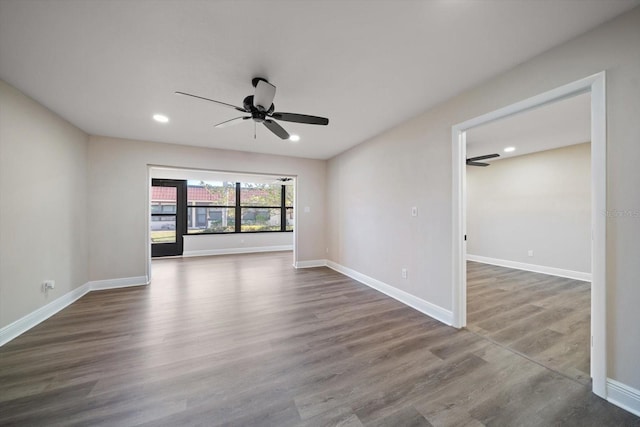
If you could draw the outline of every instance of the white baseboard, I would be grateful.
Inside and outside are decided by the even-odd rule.
[[[469,254],[467,254],[466,259],[472,261],[515,269],[540,273],[577,280],[591,282],[592,276],[590,273],[581,272],[531,264],[493,258]]]
[[[118,288],[136,286],[145,285],[149,285],[149,280],[147,276],[137,276],[139,277],[134,277],[115,279],[111,279],[95,281],[87,282],[90,287],[90,291],[101,290],[114,289]]]
[[[54,315],[71,304],[76,301],[90,291],[90,287],[88,283],[87,283],[67,293],[8,325],[0,329],[0,346],[5,344]]]
[[[387,284],[329,260],[325,264],[330,268],[353,279],[381,292],[427,315],[448,325],[453,325],[453,316],[452,312]]]
[[[281,245],[277,246],[249,247],[232,248],[203,250],[184,251],[182,256],[185,257],[209,256],[216,255],[227,255],[232,254],[253,253],[264,252],[287,251],[293,250],[293,245]]]
[[[607,400],[611,403],[625,410],[638,416],[640,416],[640,391],[617,381],[611,379],[607,379]]]
[[[307,268],[322,267],[327,266],[327,260],[323,259],[319,259],[321,260],[317,260],[299,261],[294,263],[294,268],[299,269],[303,268]]]
[[[111,289],[148,284],[150,280],[145,276],[95,281],[88,282],[30,313],[8,325],[0,329],[0,347],[49,318],[70,305],[91,291]]]

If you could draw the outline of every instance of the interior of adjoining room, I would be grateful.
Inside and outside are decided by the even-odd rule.
[[[149,166],[150,189],[149,194],[150,209],[148,217],[149,227],[150,256],[197,256],[270,251],[295,251],[295,205],[296,177],[291,175],[219,171]]]
[[[590,121],[591,99],[590,92],[555,102],[471,129],[466,134],[468,159],[466,168],[467,188],[467,328],[563,375],[585,384],[590,384],[591,290],[591,130]]]

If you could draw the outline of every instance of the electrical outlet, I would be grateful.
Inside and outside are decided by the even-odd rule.
[[[42,284],[42,288],[43,292],[47,292],[47,291],[55,288],[55,281],[53,280],[44,280]]]
[[[403,279],[407,279],[408,275],[408,272],[406,268],[403,268],[401,271],[401,275]]]
[[[534,251],[532,250],[528,250],[528,255],[529,257],[533,257],[534,255]]]

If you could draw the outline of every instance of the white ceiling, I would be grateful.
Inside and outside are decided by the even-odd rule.
[[[590,142],[591,138],[590,119],[590,104],[591,98],[589,93],[585,93],[496,121],[471,129],[467,133],[467,158],[495,153],[500,154],[500,158],[485,160],[489,162],[581,143]],[[515,147],[515,151],[508,153],[504,152],[505,147]]]
[[[274,1],[266,0],[226,1],[154,0],[107,1],[45,0],[0,0],[0,77],[90,134],[314,158],[329,158],[424,111],[442,101],[640,4],[640,0],[483,0]],[[274,103],[277,110],[330,117],[327,127],[280,122],[289,132],[301,135],[300,142],[282,141],[263,127],[258,127],[258,138],[254,141],[252,122],[217,130],[212,125],[237,116],[236,112],[217,105],[172,94],[179,90],[238,105],[253,89],[250,82],[254,76],[263,76],[278,87]],[[155,112],[168,115],[171,121],[163,126],[150,119]]]

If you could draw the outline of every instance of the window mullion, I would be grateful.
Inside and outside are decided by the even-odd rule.
[[[241,185],[240,182],[236,182],[235,201],[235,232],[240,234],[241,230],[241,197],[240,193],[241,189]]]
[[[280,205],[281,213],[281,224],[280,231],[284,232],[285,231],[286,231],[286,205],[285,201],[286,193],[286,186],[282,184],[281,189],[281,201]]]

